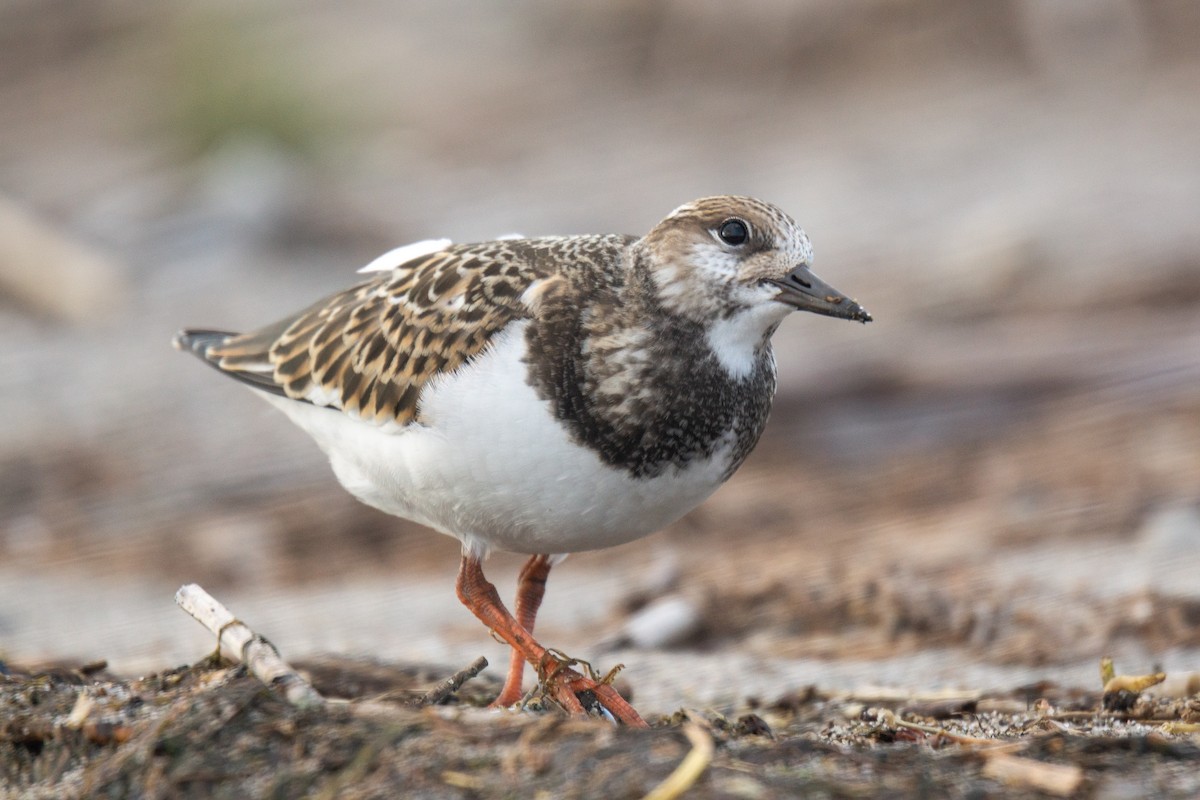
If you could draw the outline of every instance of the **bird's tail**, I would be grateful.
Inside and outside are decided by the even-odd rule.
[[[211,349],[238,335],[232,332],[197,329],[185,329],[176,334],[172,342],[174,347],[178,350],[189,352],[207,362],[215,364],[209,353]]]
[[[192,353],[210,366],[224,374],[258,389],[282,396],[287,396],[283,388],[274,378],[274,368],[269,357],[269,351],[261,347],[255,335],[245,337],[231,332],[199,329],[186,329],[174,336],[173,343],[176,349]],[[239,340],[228,347],[224,347],[234,339]],[[241,340],[250,339],[248,343]]]

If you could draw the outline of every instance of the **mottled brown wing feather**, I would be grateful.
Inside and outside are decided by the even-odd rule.
[[[520,298],[535,281],[551,274],[545,258],[537,258],[532,242],[500,242],[456,246],[422,257],[337,294],[293,316],[260,330],[236,336],[209,348],[206,358],[223,370],[249,378],[261,385],[266,378],[290,398],[337,408],[366,420],[404,425],[417,419],[420,390],[436,374],[452,371],[483,350],[491,336],[513,320],[530,316],[529,308]]]

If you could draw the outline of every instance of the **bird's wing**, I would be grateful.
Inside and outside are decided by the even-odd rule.
[[[557,243],[546,240],[509,240],[470,245],[455,245],[419,256],[272,325],[239,336],[209,331],[186,331],[177,338],[177,346],[192,351],[218,369],[259,389],[320,406],[329,406],[374,423],[407,425],[417,419],[421,389],[435,375],[450,372],[481,352],[496,333],[512,321],[535,315],[541,297],[564,281],[551,252]]]

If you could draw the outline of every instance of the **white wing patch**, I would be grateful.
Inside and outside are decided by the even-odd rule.
[[[417,258],[444,250],[452,244],[451,240],[443,238],[424,240],[397,247],[381,255],[357,271],[360,273],[391,271]]]

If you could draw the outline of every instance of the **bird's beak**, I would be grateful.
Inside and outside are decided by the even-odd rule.
[[[804,264],[794,268],[784,279],[768,281],[781,289],[775,300],[801,310],[865,323],[873,320],[871,314],[857,302],[846,296],[815,276]]]

